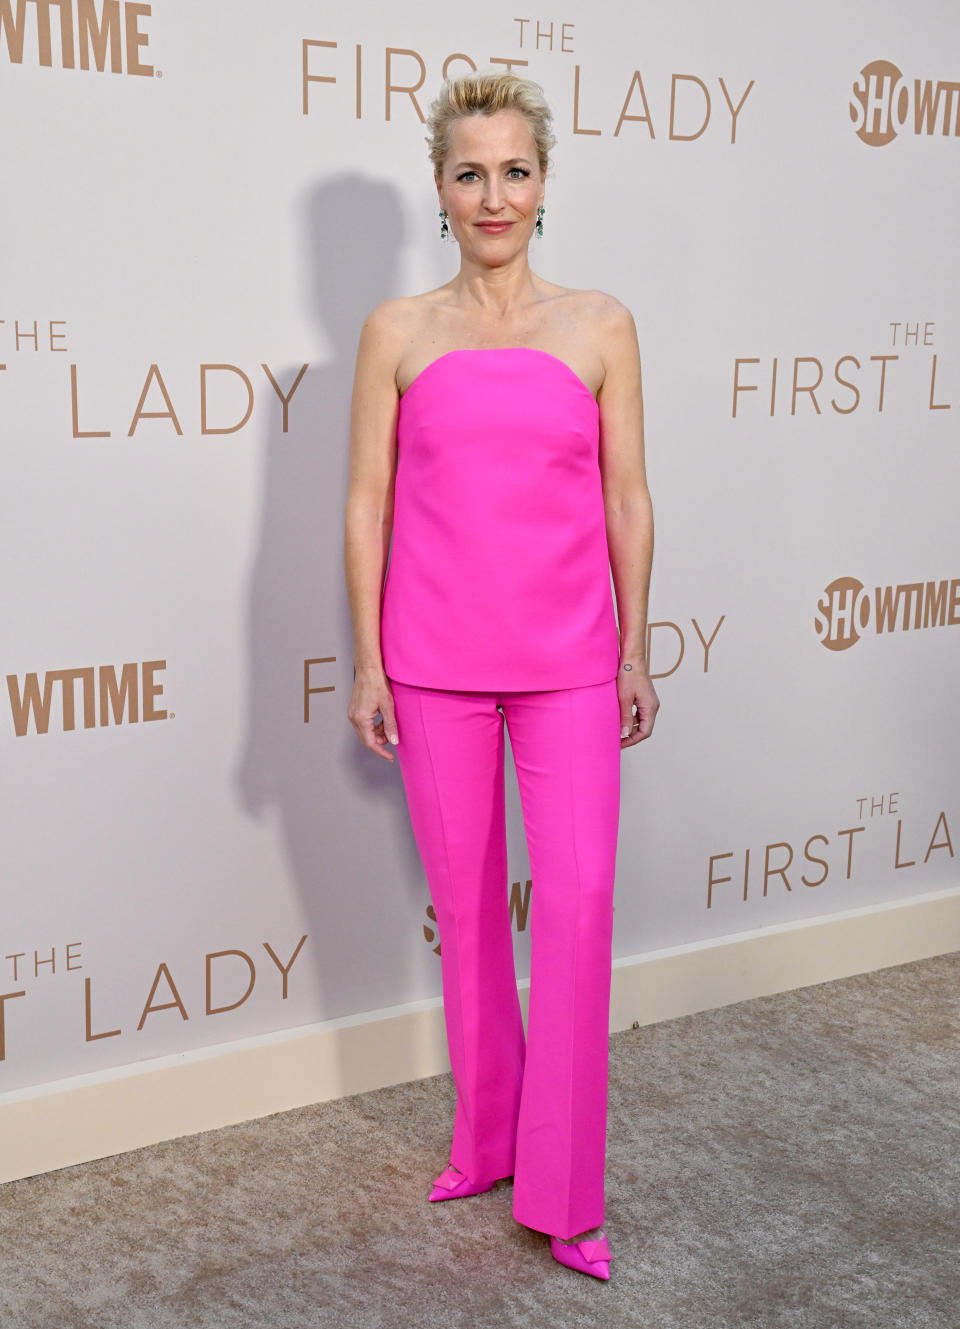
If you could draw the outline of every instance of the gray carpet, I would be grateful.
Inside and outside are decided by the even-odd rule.
[[[251,1329],[469,1327],[642,1326],[647,1329],[953,1329],[960,1327],[960,999],[960,952],[619,1033],[612,1038],[606,1224],[615,1258],[607,1284],[564,1268],[551,1259],[546,1237],[513,1222],[509,1180],[482,1196],[428,1205],[430,1181],[445,1165],[454,1105],[452,1080],[444,1075],[170,1142],[0,1187],[0,1323],[4,1329]]]

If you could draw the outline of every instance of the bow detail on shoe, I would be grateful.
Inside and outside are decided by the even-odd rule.
[[[612,1257],[606,1234],[602,1233],[598,1239],[586,1239],[575,1242],[565,1242],[551,1234],[550,1241],[551,1253],[557,1261],[575,1270],[603,1280],[609,1280],[610,1276],[609,1262]]]
[[[493,1181],[477,1182],[465,1174],[456,1172],[450,1163],[435,1181],[429,1199],[433,1202],[465,1197],[491,1190],[496,1183]]]
[[[444,1188],[445,1189],[452,1190],[462,1183],[466,1182],[469,1179],[463,1174],[454,1170],[453,1165],[448,1165],[446,1169],[436,1178],[433,1184]]]
[[[609,1260],[613,1258],[607,1237],[604,1233],[599,1239],[587,1240],[576,1243],[585,1260],[592,1263],[601,1260]]]

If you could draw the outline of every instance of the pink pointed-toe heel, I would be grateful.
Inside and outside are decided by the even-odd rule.
[[[440,1201],[463,1197],[486,1192],[492,1189],[497,1182],[477,1183],[471,1180],[467,1175],[455,1171],[451,1164],[434,1180],[434,1188],[429,1196],[431,1202]]]
[[[610,1280],[609,1262],[613,1257],[606,1234],[602,1232],[599,1238],[571,1243],[564,1243],[551,1234],[550,1241],[552,1256],[561,1263],[576,1270],[604,1280]]]

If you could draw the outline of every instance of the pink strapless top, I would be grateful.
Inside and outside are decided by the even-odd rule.
[[[454,349],[428,364],[400,398],[397,432],[398,451],[392,544],[381,604],[381,649],[387,678],[428,687],[462,690],[548,690],[589,685],[616,678],[619,662],[619,637],[613,600],[599,461],[599,405],[590,390],[563,360],[537,348]]]

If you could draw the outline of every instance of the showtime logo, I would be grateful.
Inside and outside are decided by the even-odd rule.
[[[77,707],[77,682],[81,685],[79,694],[83,728],[168,719],[168,711],[158,708],[157,701],[163,691],[163,683],[155,676],[166,667],[165,659],[139,663],[53,670],[42,673],[26,673],[21,684],[18,674],[9,674],[6,679],[15,734],[19,737],[27,735],[31,720],[36,734],[45,734],[49,731],[55,696],[59,697],[58,713],[62,730],[70,731],[78,728]]]
[[[151,4],[103,0],[98,10],[95,0],[28,0],[12,0],[0,0],[0,47],[5,46],[11,64],[23,65],[26,50],[32,56],[34,48],[39,66],[52,67],[54,63],[51,10],[57,11],[60,54],[59,65],[64,69],[97,70],[103,73],[108,67],[111,73],[154,77],[154,67],[141,59],[141,49],[148,45],[148,35],[141,30],[142,20],[151,14]]]
[[[860,630],[864,631],[872,624],[876,634],[960,624],[960,579],[878,586],[870,593],[856,577],[841,577],[830,583],[818,603],[814,626],[822,645],[833,651],[847,650],[860,639]]]
[[[960,132],[960,82],[931,79],[904,81],[900,69],[889,61],[878,60],[866,65],[853,85],[849,113],[861,141],[871,146],[883,146],[891,142],[901,130],[920,135],[958,136]]]

